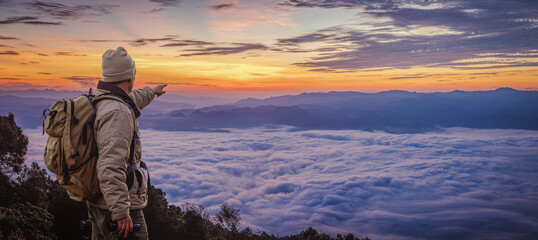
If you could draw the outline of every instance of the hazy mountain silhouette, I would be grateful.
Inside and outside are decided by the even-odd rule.
[[[22,98],[22,97],[7,95],[9,96],[0,96],[0,115],[6,115],[11,112],[14,113],[17,124],[23,128],[35,128],[41,126],[42,116],[43,110],[51,106],[54,101],[53,99],[43,98]]]
[[[294,126],[296,130],[311,129],[345,129],[378,130],[406,133],[429,131],[445,127],[496,128],[529,129],[538,130],[538,91],[519,91],[508,87],[490,91],[455,91],[443,93],[420,93],[394,90],[372,94],[355,92],[304,93],[297,95],[290,95],[260,99],[244,99],[230,104],[199,108],[185,108],[185,105],[157,101],[149,105],[143,112],[140,122],[140,127],[164,130],[222,131],[219,128],[240,128],[270,125],[285,125]],[[14,96],[0,96],[0,114],[14,112],[18,122],[25,128],[33,128],[41,125],[41,114],[43,109],[48,107],[55,100],[42,98],[22,98]]]
[[[15,96],[25,98],[45,98],[52,99],[69,98],[73,98],[82,94],[88,93],[85,91],[59,91],[52,89],[45,89],[41,90],[35,89],[28,89],[26,90],[0,90],[0,96]]]
[[[172,112],[165,117],[159,116],[147,116],[141,120],[143,127],[167,130],[184,130],[196,128],[239,128],[259,126],[270,124],[279,124],[295,126],[297,130],[306,129],[344,129],[383,130],[393,132],[419,132],[433,130],[444,127],[497,128],[538,129],[538,91],[520,91],[509,88],[501,88],[491,91],[456,91],[444,93],[421,93],[393,90],[373,94],[354,92],[307,93],[259,99],[244,99],[231,104],[195,109],[184,109]]]
[[[176,105],[176,108],[193,108],[206,107],[218,104],[230,103],[235,101],[239,98],[229,98],[206,96],[193,97],[189,96],[185,96],[169,93],[168,93],[158,98],[159,101],[165,103],[172,103]],[[59,91],[52,89],[45,89],[41,90],[33,89],[29,89],[27,90],[0,90],[0,96],[14,96],[26,98],[46,98],[50,99],[73,98],[82,94],[86,94],[88,90],[82,91]],[[95,91],[95,87],[93,90]]]
[[[42,115],[44,110],[48,108],[57,100],[61,99],[61,97],[55,98],[48,98],[38,97],[27,98],[9,95],[3,96],[0,95],[0,115],[6,115],[11,112],[15,114],[16,121],[22,128],[35,128],[42,125],[43,116]],[[148,115],[157,114],[161,115],[178,108],[179,107],[192,107],[192,104],[162,102],[158,100],[155,100],[143,110],[144,114]],[[68,92],[65,97],[66,98],[75,97],[81,95],[83,92]]]

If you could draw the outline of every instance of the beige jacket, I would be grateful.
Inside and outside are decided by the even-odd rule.
[[[126,182],[126,170],[129,164],[130,146],[134,130],[140,137],[137,119],[128,105],[122,102],[110,99],[106,99],[96,103],[96,117],[94,127],[95,137],[98,148],[99,157],[97,161],[97,174],[102,195],[98,199],[87,201],[92,206],[103,209],[108,209],[111,213],[112,221],[116,221],[125,218],[129,215],[129,210],[141,209],[147,205],[147,177],[141,169],[144,180],[139,195],[137,190],[139,182],[135,179],[132,187],[128,194],[128,188]],[[133,90],[129,95],[133,100],[140,110],[146,106],[154,99],[155,94],[152,88],[146,87],[141,89]],[[140,141],[136,141],[133,162],[137,163],[141,161],[141,145]],[[107,90],[97,89],[96,96],[109,93]]]

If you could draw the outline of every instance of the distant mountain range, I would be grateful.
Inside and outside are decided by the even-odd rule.
[[[217,104],[231,103],[236,101],[240,98],[228,98],[208,96],[202,96],[198,97],[186,96],[169,93],[157,98],[161,102],[168,103],[172,103],[176,105],[176,108],[195,108],[211,106]],[[0,96],[15,96],[25,98],[45,98],[50,99],[73,98],[82,94],[86,94],[88,91],[59,91],[52,89],[36,90],[38,89],[29,89],[27,90],[0,90]]]
[[[244,99],[232,104],[220,105],[196,109],[184,109],[170,112],[165,116],[147,116],[141,120],[142,127],[167,130],[177,130],[223,128],[238,128],[268,125],[292,125],[296,130],[311,129],[343,129],[382,130],[392,132],[423,132],[445,127],[494,128],[538,129],[538,91],[520,91],[509,88],[500,88],[492,91],[456,91],[444,93],[421,93],[393,90],[373,94],[356,92],[306,93],[260,99]]]
[[[200,108],[186,108],[176,103],[155,102],[150,105],[139,120],[141,127],[162,130],[219,131],[223,128],[238,128],[283,125],[293,126],[295,130],[320,129],[345,129],[378,130],[399,133],[410,133],[431,131],[447,127],[530,129],[538,130],[538,91],[521,91],[509,88],[500,88],[492,91],[456,91],[441,93],[420,93],[395,90],[376,93],[345,92],[307,93],[274,97],[263,99],[248,98],[233,103]],[[0,114],[4,115],[8,112],[15,112],[16,120],[24,127],[30,128],[40,126],[41,111],[51,104],[53,100],[40,98],[24,98],[13,96],[0,96]]]

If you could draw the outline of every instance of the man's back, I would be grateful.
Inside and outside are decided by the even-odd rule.
[[[98,150],[98,156],[96,166],[99,185],[102,195],[96,199],[88,200],[88,213],[92,226],[92,239],[116,239],[116,234],[119,233],[125,236],[133,230],[133,224],[140,224],[139,239],[148,239],[146,224],[142,210],[147,204],[147,176],[141,168],[145,168],[145,164],[142,160],[140,136],[137,119],[141,114],[140,110],[146,106],[154,99],[155,95],[160,96],[166,92],[162,89],[167,85],[160,85],[152,89],[148,87],[132,90],[134,84],[136,71],[135,64],[124,48],[119,47],[115,50],[107,50],[103,56],[103,79],[97,86],[96,97],[103,95],[111,95],[111,99],[107,98],[99,101],[95,104],[96,112],[94,126],[95,138]],[[117,222],[117,231],[108,231],[108,224],[112,221]]]
[[[131,144],[133,140],[133,136],[140,136],[137,121],[132,110],[126,103],[110,99],[106,99],[96,103],[96,118],[94,127],[99,154],[99,158],[97,162],[98,177],[100,181],[100,187],[103,195],[99,199],[89,202],[92,206],[108,209],[112,214],[113,221],[126,217],[129,210],[140,209],[145,207],[147,203],[147,184],[144,180],[139,190],[138,181],[134,181],[131,189],[127,195],[126,183],[127,179],[126,172],[127,167],[130,165],[129,160]],[[132,91],[129,95],[133,100],[137,106],[142,108],[149,104],[155,95],[151,88],[145,88]],[[135,144],[132,162],[134,164],[141,162],[141,143],[135,139]],[[95,96],[112,93],[106,90],[98,89]],[[144,178],[147,179],[142,170],[139,170]]]

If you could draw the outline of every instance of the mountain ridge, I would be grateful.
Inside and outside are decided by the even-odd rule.
[[[234,103],[195,109],[184,109],[176,111],[181,113],[181,117],[176,117],[175,125],[167,124],[159,124],[159,119],[150,122],[142,121],[144,126],[150,128],[168,130],[184,130],[194,128],[223,128],[234,127],[239,128],[268,125],[289,125],[294,126],[296,130],[319,129],[335,129],[382,130],[397,132],[420,132],[437,130],[446,127],[497,128],[509,128],[538,129],[534,121],[538,121],[538,91],[521,91],[509,88],[500,88],[495,90],[481,91],[462,91],[427,93],[422,93],[402,91],[387,91],[371,94],[355,92],[305,93],[294,95],[287,95],[262,99],[247,98]]]
[[[398,90],[375,93],[364,93],[351,91],[320,93],[305,93],[272,97],[264,99],[247,98],[232,103],[196,108],[186,105],[156,101],[145,108],[139,122],[141,127],[147,129],[191,131],[226,131],[222,128],[239,128],[282,125],[292,126],[296,130],[321,129],[334,129],[381,130],[399,133],[408,133],[434,131],[447,127],[492,128],[538,129],[538,91],[521,91],[510,88],[499,88],[494,90],[482,91],[461,91],[426,93],[411,92]],[[23,98],[11,96],[0,96],[0,114],[14,112],[25,129],[41,126],[41,112],[52,104],[53,99]]]

